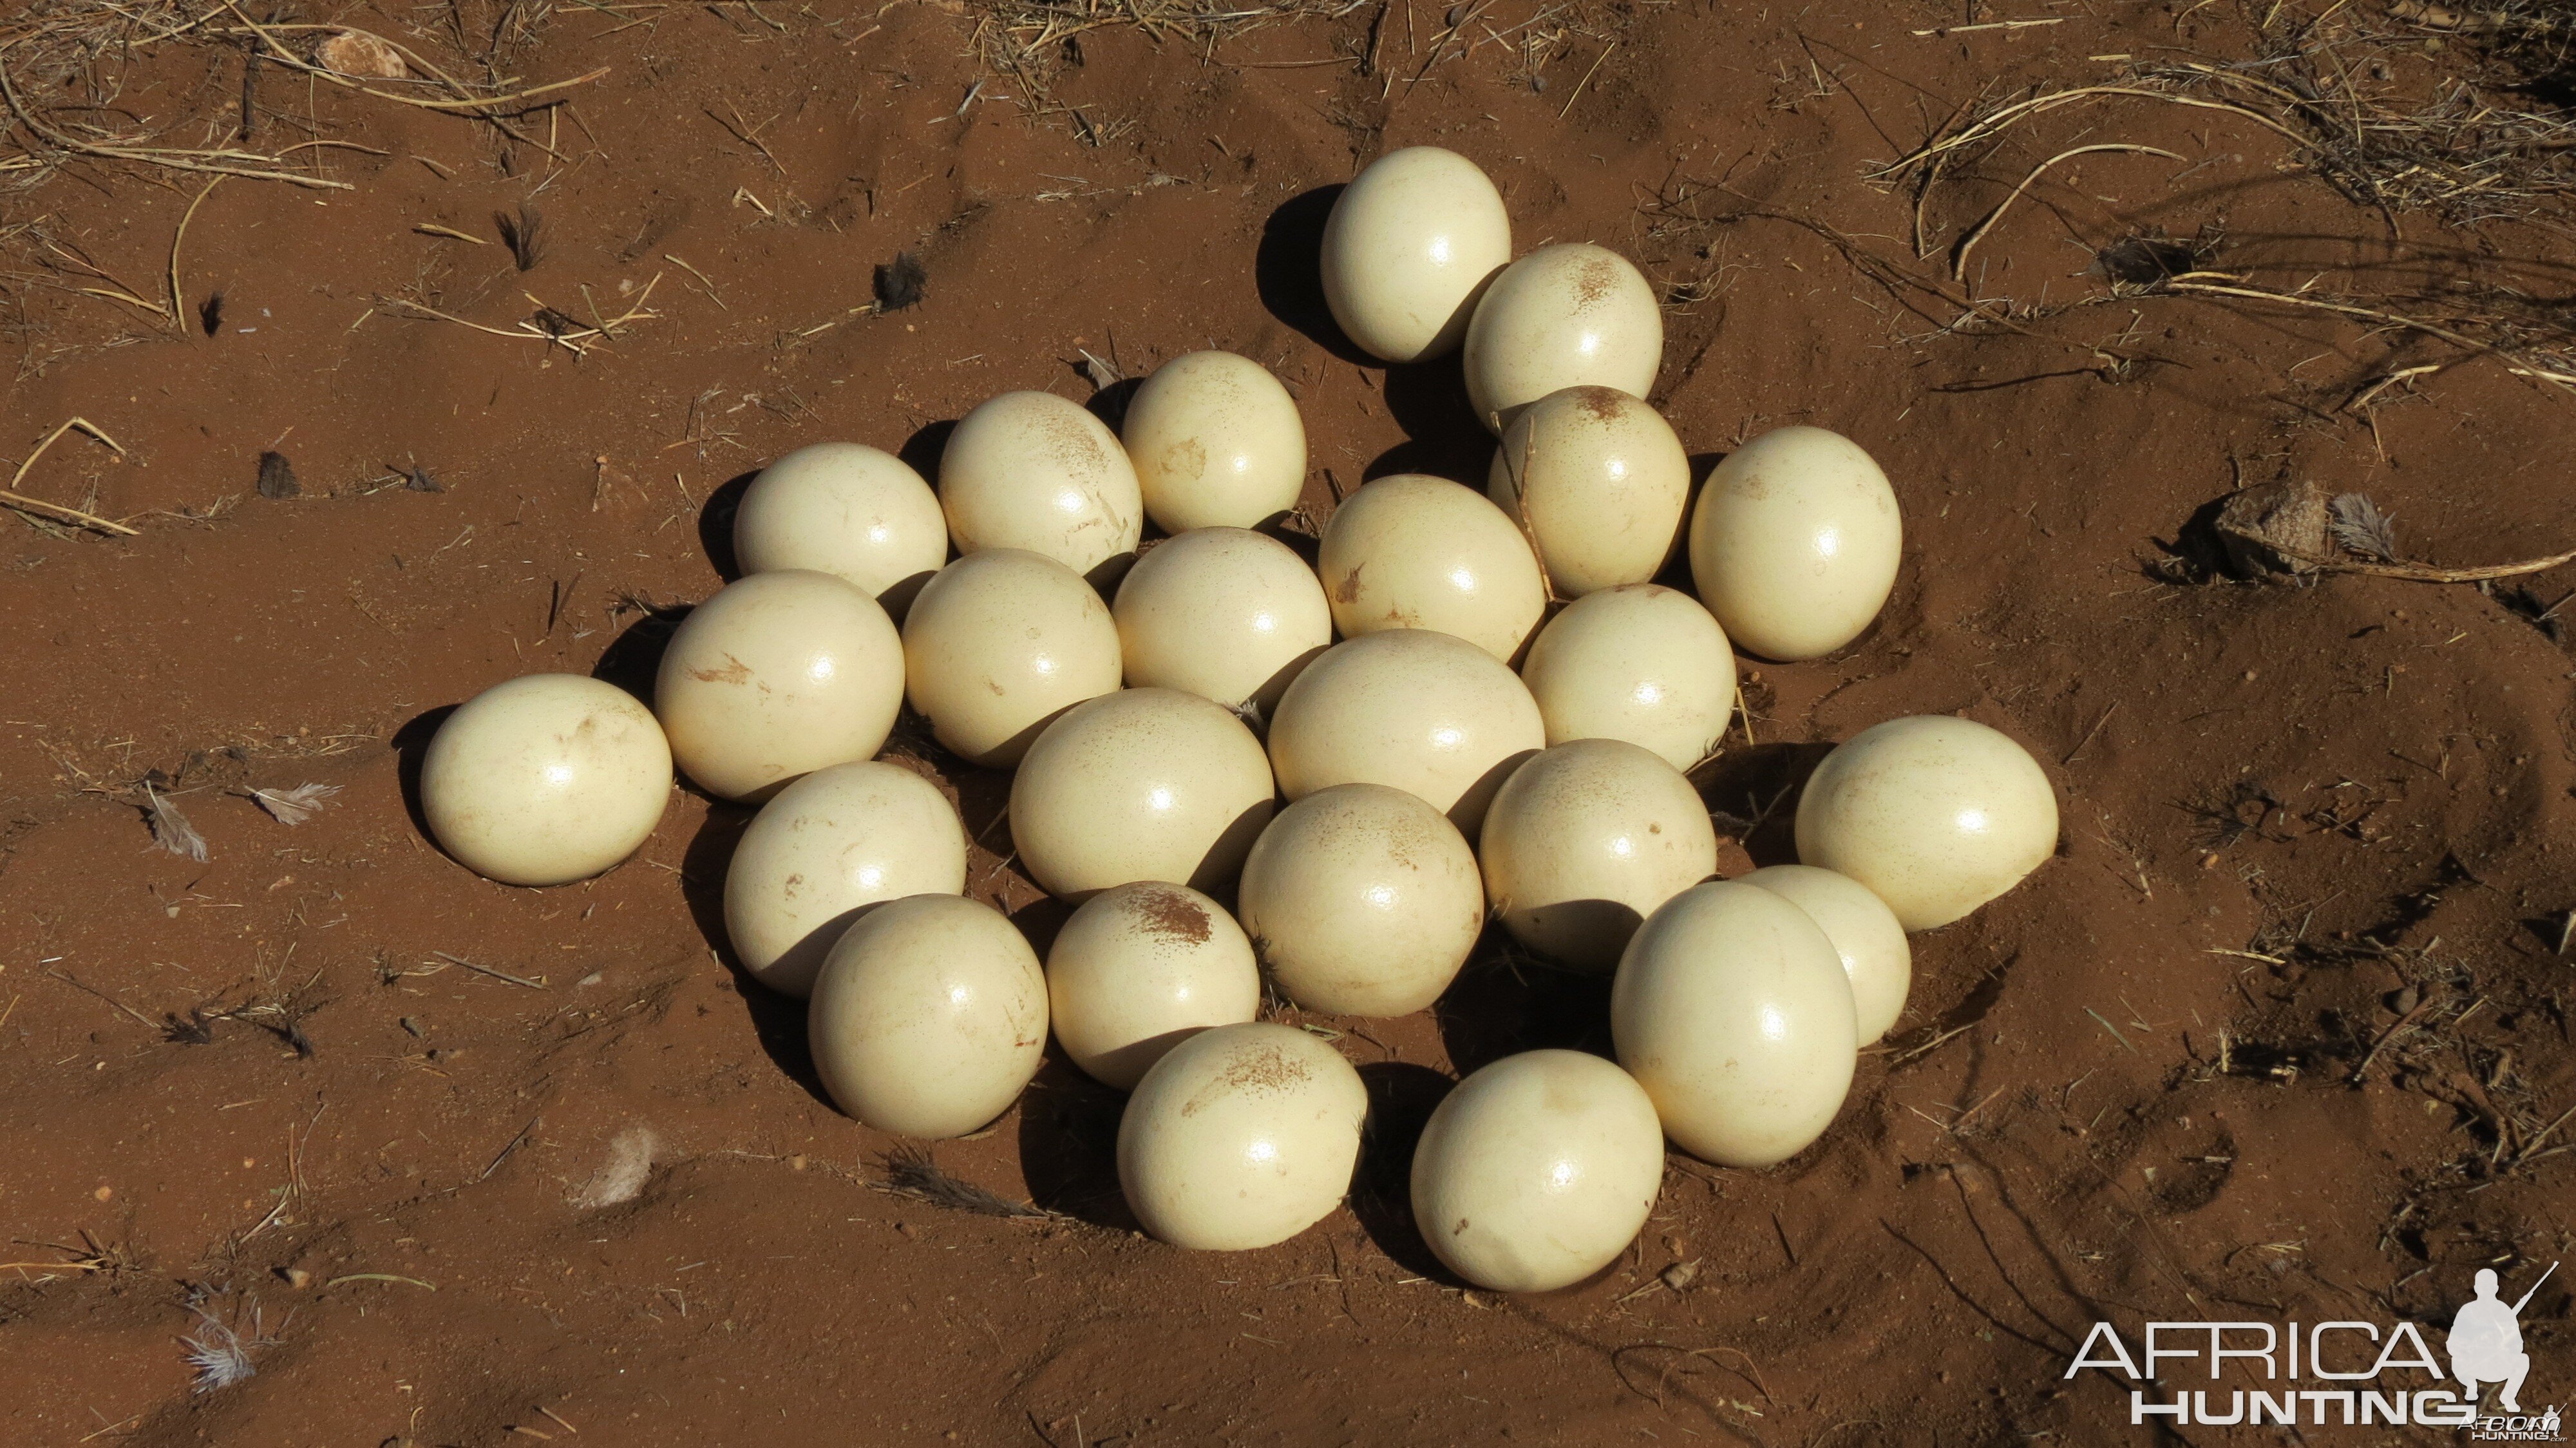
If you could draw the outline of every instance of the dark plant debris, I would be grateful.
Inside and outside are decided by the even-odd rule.
[[[496,211],[493,218],[501,239],[512,255],[517,270],[523,273],[531,271],[544,260],[549,239],[545,230],[542,212],[531,204],[522,203],[514,211]]]
[[[906,1147],[889,1152],[884,1159],[885,1178],[881,1190],[941,1207],[980,1215],[1015,1219],[1060,1220],[1062,1215],[1027,1203],[1017,1202],[977,1185],[952,1176],[940,1168],[926,1148]]]
[[[258,468],[257,491],[261,497],[274,500],[292,499],[301,496],[302,488],[288,458],[280,452],[270,450],[260,453]]]
[[[2127,286],[2148,287],[2199,269],[2199,258],[2188,243],[2163,238],[2132,235],[2096,252],[2092,272],[2114,283]]]
[[[926,271],[914,252],[899,252],[892,262],[878,265],[874,271],[873,287],[877,308],[880,313],[899,311],[918,305],[923,299],[926,286]]]

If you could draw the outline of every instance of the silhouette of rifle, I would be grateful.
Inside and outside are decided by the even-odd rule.
[[[2535,1282],[2533,1287],[2522,1296],[2511,1308],[2512,1313],[2518,1318],[2523,1306],[2527,1304],[2554,1271],[2557,1263],[2553,1262],[2549,1269],[2545,1270],[2542,1278]]]

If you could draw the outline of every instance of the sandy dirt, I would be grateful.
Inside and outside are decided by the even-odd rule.
[[[2510,255],[2564,260],[2545,232],[2357,204],[2245,114],[2114,99],[2045,115],[1946,170],[1917,217],[1915,188],[1869,180],[1983,95],[2119,79],[2129,57],[2246,57],[2257,43],[2233,4],[2024,7],[2056,24],[1935,34],[1957,7],[1418,3],[1205,32],[1102,22],[1023,72],[993,67],[994,19],[976,4],[487,4],[333,9],[480,84],[589,79],[499,127],[259,66],[251,138],[236,140],[246,38],[216,31],[80,54],[0,49],[21,99],[67,125],[271,154],[332,190],[39,150],[8,182],[1,450],[15,460],[74,415],[117,443],[66,433],[15,488],[134,529],[0,523],[0,1436],[10,1444],[1022,1443],[2125,1443],[2129,1384],[2063,1368],[2093,1320],[2448,1318],[2480,1265],[2527,1284],[2576,1227],[2567,943],[2576,897],[2575,611],[2576,565],[2482,587],[2353,575],[2266,585],[2219,571],[2209,520],[2231,489],[2299,477],[2376,500],[2412,559],[2480,565],[2576,548],[2566,397],[2422,333],[2313,310],[2110,285],[2092,254],[2131,235],[2197,238],[2227,274],[2351,300],[2438,291]],[[1273,1250],[1194,1256],[1135,1234],[1111,1162],[1119,1100],[1053,1057],[1013,1114],[933,1156],[939,1172],[1046,1214],[1005,1219],[887,1190],[890,1140],[832,1111],[806,1059],[801,1014],[728,963],[718,893],[745,811],[683,788],[637,858],[592,883],[532,891],[480,881],[429,843],[405,791],[444,708],[520,672],[579,670],[643,690],[674,613],[728,576],[727,507],[764,459],[823,438],[901,448],[928,471],[947,422],[1012,387],[1093,400],[1086,352],[1130,375],[1208,345],[1260,359],[1296,393],[1314,445],[1303,532],[1364,478],[1415,468],[1481,482],[1489,453],[1450,364],[1388,371],[1339,338],[1320,303],[1313,248],[1335,187],[1389,147],[1458,148],[1496,177],[1522,246],[1588,238],[1630,253],[1671,299],[1658,403],[1703,461],[1790,421],[1840,429],[1883,462],[1907,514],[1903,576],[1875,630],[1831,660],[1746,667],[1750,724],[1700,776],[1732,872],[1787,858],[1794,786],[1828,743],[1897,714],[1960,712],[2024,740],[2062,792],[2062,848],[2022,889],[1916,944],[1915,996],[1824,1140],[1777,1170],[1716,1170],[1676,1155],[1635,1249],[1589,1284],[1528,1299],[1462,1289],[1409,1224],[1404,1171],[1419,1122],[1456,1074],[1533,1045],[1608,1048],[1600,984],[1509,965],[1493,941],[1435,1010],[1402,1020],[1325,1020],[1373,1091],[1371,1144],[1348,1208]],[[894,753],[943,781],[977,840],[969,886],[1047,940],[1062,913],[1009,864],[1003,778],[962,768],[910,730]],[[2533,1403],[2576,1400],[2567,1270],[2526,1309]],[[252,1379],[194,1393],[182,1336],[256,1314]],[[2053,168],[1983,235],[1956,283],[1946,249],[2050,156],[2116,141]],[[918,306],[873,314],[874,269],[913,252],[926,278]],[[209,848],[203,864],[155,847],[149,798],[173,800]],[[242,793],[312,784],[341,791],[291,828]],[[538,209],[535,265],[517,269],[492,216]],[[2435,85],[2447,53],[2415,47],[2385,84]],[[284,457],[296,496],[262,496],[262,453]],[[581,351],[519,329],[543,305]],[[2392,370],[2458,364],[2348,404]]]

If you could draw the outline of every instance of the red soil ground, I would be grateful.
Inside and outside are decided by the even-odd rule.
[[[997,1443],[2129,1442],[2127,1383],[2063,1367],[2093,1320],[2447,1318],[2486,1264],[2516,1293],[2570,1242],[2569,1029],[2576,818],[2568,613],[2535,627],[2576,566],[2483,589],[2345,575],[2294,587],[2211,575],[2207,515],[2233,487],[2295,476],[2378,500],[2414,558],[2484,564],[2575,547],[2565,398],[2480,361],[2344,406],[2390,369],[2463,356],[2433,339],[2307,310],[2110,290],[2090,253],[2139,232],[2218,239],[2215,265],[2273,288],[2380,297],[2478,275],[2490,251],[2543,244],[2354,205],[2244,115],[2117,100],[2047,115],[1931,192],[1918,261],[1912,191],[1867,180],[1984,92],[2117,79],[2125,56],[2248,53],[2230,6],[2030,7],[2059,24],[1927,36],[1959,13],[1929,5],[1608,5],[1547,16],[1524,0],[1470,7],[1467,54],[1430,5],[1385,6],[1199,38],[1103,24],[1033,87],[977,54],[979,8],[744,5],[334,11],[478,77],[598,78],[498,129],[260,68],[256,149],[331,139],[290,159],[335,191],[76,158],[9,199],[11,348],[0,437],[14,457],[77,414],[123,447],[65,435],[17,488],[129,523],[137,535],[0,525],[0,1403],[8,1444]],[[942,423],[1009,387],[1088,397],[1083,350],[1133,373],[1218,345],[1270,364],[1298,395],[1314,444],[1307,524],[1364,477],[1412,467],[1481,480],[1487,447],[1446,369],[1368,364],[1323,320],[1312,249],[1332,188],[1388,147],[1452,146],[1497,178],[1522,245],[1583,237],[1627,250],[1675,298],[1658,402],[1698,454],[1794,420],[1847,432],[1885,464],[1910,529],[1899,591],[1875,631],[1835,659],[1750,672],[1751,731],[1701,776],[1734,871],[1787,854],[1785,794],[1827,743],[1895,714],[1959,711],[2025,740],[2062,791],[2064,846],[2021,890],[1917,944],[1915,999],[1823,1141],[1775,1171],[1719,1171],[1677,1156],[1634,1251],[1589,1285],[1525,1300],[1461,1289],[1413,1234],[1402,1190],[1412,1131],[1455,1074],[1530,1045],[1607,1046],[1599,986],[1481,959],[1432,1013],[1332,1025],[1377,1097],[1371,1149],[1348,1209],[1274,1250],[1193,1256],[1132,1233],[1110,1161],[1119,1100],[1054,1060],[1010,1117],[935,1154],[945,1173],[1063,1216],[1001,1220],[881,1191],[891,1147],[818,1096],[797,1011],[728,967],[716,900],[741,811],[684,789],[635,861],[582,886],[510,890],[456,868],[422,835],[405,786],[440,709],[519,672],[589,670],[641,687],[668,618],[726,576],[725,507],[763,459],[829,437],[934,454]],[[244,51],[193,36],[97,57],[122,94],[99,124],[229,145]],[[970,885],[1046,938],[1061,915],[1006,862],[1002,784],[913,744],[980,838]],[[250,1381],[199,1396],[181,1354],[192,1303],[245,1326],[254,1299],[267,1334]],[[2566,1270],[2525,1311],[2534,1404],[2576,1399]],[[2061,163],[1982,239],[1961,285],[1940,251],[2044,158],[2102,141],[2163,147]],[[422,316],[399,297],[505,332],[543,303],[582,323],[638,305],[588,353]],[[153,770],[212,848],[204,865],[152,848],[137,781]],[[176,229],[194,202],[177,263],[187,313],[222,292],[213,336],[78,288],[164,297]],[[872,268],[909,250],[927,270],[919,307],[869,316]],[[318,817],[289,829],[231,790],[340,785]],[[515,270],[489,218],[527,202],[543,211],[543,257]],[[30,105],[91,92],[3,51]],[[1969,289],[2025,305],[2006,323],[1958,324]],[[256,493],[264,450],[290,458],[300,497]],[[1521,42],[1581,20],[1534,72]]]

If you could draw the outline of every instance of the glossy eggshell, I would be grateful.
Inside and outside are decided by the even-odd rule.
[[[1251,1021],[1261,1005],[1261,983],[1252,947],[1242,928],[1213,898],[1182,885],[1139,880],[1102,891],[1083,904],[1060,929],[1046,959],[1052,1022],[1058,1042],[1077,1067],[1112,1089],[1131,1090],[1160,1057],[1201,1029]]]
[[[1893,588],[1901,558],[1902,528],[1897,500],[1882,470],[1858,444],[1824,429],[1798,426],[1767,432],[1726,457],[1706,480],[1691,522],[1688,547],[1694,583],[1702,600],[1738,647],[1764,658],[1793,661],[1823,656],[1853,641],[1875,620]]]
[[[1505,430],[1488,474],[1487,493],[1507,515],[1520,520],[1540,559],[1555,595],[1573,599],[1609,586],[1645,583],[1656,575],[1679,547],[1689,500],[1691,466],[1680,440],[1659,413],[1638,398],[1610,388],[1584,385],[1552,393],[1523,409]]]
[[[1038,959],[1016,926],[990,906],[954,895],[928,893],[888,902],[865,913],[835,944],[815,982],[808,1012],[809,1047],[821,1082],[842,1110],[879,1131],[932,1139],[965,1135],[1004,1113],[1035,1074],[1048,1032],[1047,986]]]
[[[1831,751],[1805,784],[1795,821],[1799,861],[1850,876],[1882,899],[1909,932],[1952,923],[2015,886],[2056,850],[2060,820],[2052,787],[2036,761],[2014,740],[1980,723],[1943,716],[1911,716],[1874,725]]]
[[[963,892],[968,844],[956,810],[933,783],[895,764],[866,760],[817,770],[789,785],[764,805],[737,843],[725,877],[724,912],[728,937],[744,967],[766,987],[792,997],[808,997],[824,957],[867,906],[916,894]]]
[[[626,858],[652,833],[665,808],[673,781],[672,757],[659,724],[640,702],[611,684],[579,675],[535,674],[496,684],[455,709],[439,726],[423,758],[419,786],[423,817],[440,846],[469,869],[503,884],[558,885],[600,873]]]
[[[1601,386],[1642,398],[1650,393],[1660,366],[1663,337],[1661,313],[1653,290],[1636,268],[1617,253],[1586,243],[1562,243],[1538,248],[1505,268],[1480,300],[1466,335],[1463,371],[1474,414],[1499,433],[1522,408],[1569,386]]]
[[[1648,1093],[1670,1140],[1697,1157],[1724,1166],[1759,1167],[1785,1160],[1818,1139],[1839,1111],[1855,1071],[1857,1040],[1850,982],[1831,943],[1807,914],[1781,896],[1751,885],[1714,881],[1683,892],[1649,917],[1631,940],[1614,980],[1609,1013],[1618,1060]]]
[[[951,537],[961,556],[1001,547],[1039,553],[1099,582],[1137,547],[1144,516],[1139,480],[1122,445],[1108,427],[1081,405],[1045,392],[1021,391],[1001,394],[978,405],[955,425],[941,457],[938,491]]]
[[[1468,1075],[1433,1111],[1414,1150],[1410,1193],[1416,1225],[1441,1261],[1477,1287],[1509,1292],[1548,1292],[1580,1281],[1614,1262],[1642,1229],[1658,1194],[1665,1164],[1662,1131],[1647,1093],[1617,1065],[1587,1053],[1550,1049],[1507,1056]]]
[[[906,689],[913,707],[930,720],[939,742],[974,764],[1005,769],[1016,764],[1046,724],[1072,705],[1119,689],[1122,670],[1118,631],[1108,608],[1090,585],[1061,562],[1022,550],[994,549],[960,558],[942,569],[918,595],[902,629]]]
[[[1118,1174],[1127,1203],[1146,1232],[1167,1243],[1195,1250],[1250,1250],[1288,1240],[1330,1213],[1347,1193],[1357,1161],[1368,1098],[1356,1070],[1327,1043],[1304,1031],[1274,1023],[1250,1022],[1201,1030],[1163,1055],[1139,1082],[1121,1117],[1117,1147]]]
[[[1201,351],[1174,358],[1146,377],[1129,401],[1120,432],[1136,472],[1147,516],[1168,533],[1218,526],[1250,528],[1294,508],[1306,474],[1306,436],[1298,408],[1283,385],[1262,365],[1228,351]]]
[[[1544,613],[1547,594],[1536,556],[1521,529],[1490,500],[1457,483],[1421,474],[1396,474],[1372,481],[1351,494],[1332,514],[1320,541],[1318,569],[1336,624],[1347,639],[1392,629],[1429,629],[1464,638],[1508,664],[1516,659]]]
[[[1683,592],[1650,584],[1631,584],[1590,593],[1563,609],[1537,634],[1524,661],[1522,675],[1540,711],[1550,746],[1581,738],[1616,738],[1647,748],[1678,769],[1688,770],[1715,753],[1735,711],[1737,666],[1725,632],[1699,603]]]
[[[1076,705],[1045,728],[1020,762],[1009,796],[1010,831],[1019,860],[1042,889],[1076,902],[1099,890],[1137,880],[1170,880],[1205,891],[1229,888],[1254,840],[1271,818],[1275,788],[1263,746],[1230,710],[1192,694],[1166,689],[1127,689]]]
[[[898,458],[871,446],[835,442],[807,445],[773,461],[755,477],[738,504],[732,531],[737,562],[745,574],[796,568],[840,576],[874,598],[898,621],[919,587],[947,561],[948,533],[938,498],[920,476]]]
[[[1645,749],[1619,740],[1589,739],[1552,746],[1526,762],[1503,782],[1483,822],[1480,846],[1487,896],[1514,939],[1531,950],[1579,970],[1608,974],[1641,921],[1670,898],[1715,873],[1716,837],[1710,816],[1690,782],[1667,762]]]
[[[1516,676],[1489,653],[1453,635],[1425,630],[1393,630],[1348,640],[1328,650],[1300,673],[1281,699],[1268,735],[1269,753],[1284,797],[1293,801],[1334,784],[1372,782],[1407,791],[1445,812],[1463,833],[1478,830],[1494,790],[1521,760],[1544,745],[1544,730],[1536,704]]]
[[[1421,362],[1444,355],[1459,346],[1486,283],[1511,260],[1510,224],[1502,199],[1486,173],[1463,156],[1437,147],[1417,146],[1390,152],[1363,170],[1338,196],[1325,224],[1320,257],[1321,278],[1328,307],[1346,335],[1374,356],[1395,363]]]
[[[1441,813],[1413,795],[1375,784],[1347,784],[1315,792],[1282,811],[1258,840],[1244,865],[1239,894],[1240,916],[1275,987],[1308,1010],[1382,1017],[1408,1014],[1428,1006],[1448,987],[1472,949],[1484,923],[1485,901],[1475,857],[1466,840]]]
[[[735,800],[763,800],[793,779],[814,769],[870,758],[883,746],[903,700],[904,666],[900,637],[880,604],[841,578],[813,571],[792,570],[748,575],[691,611],[673,634],[662,657],[656,680],[656,709],[680,770],[711,793]]]
[[[1879,1040],[1898,1020],[1906,1003],[1912,976],[1910,949],[1904,929],[1888,906],[1866,887],[1838,872],[1807,865],[1779,865],[1760,868],[1734,878],[1740,883],[1766,888],[1798,905],[1819,925],[1840,956],[1853,990],[1858,1038],[1863,1046]]]
[[[1146,551],[1121,580],[1113,608],[1128,685],[1181,689],[1230,707],[1246,707],[1265,720],[1297,673],[1333,642],[1331,612],[1316,574],[1293,550],[1272,538],[1240,528],[1203,528],[1180,534]]]

